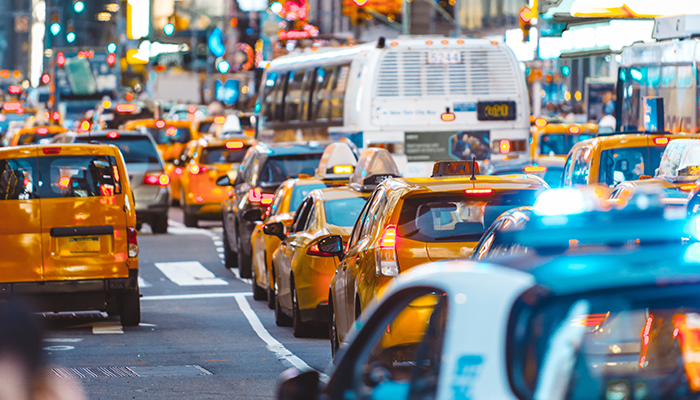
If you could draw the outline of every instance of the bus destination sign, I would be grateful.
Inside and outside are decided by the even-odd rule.
[[[489,101],[487,102],[477,102],[477,114],[478,120],[482,121],[499,120],[497,121],[510,120],[516,120],[516,105],[514,101]]]

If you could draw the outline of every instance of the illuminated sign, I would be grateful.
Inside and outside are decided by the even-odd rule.
[[[479,121],[498,120],[516,120],[516,106],[514,101],[502,101],[498,102],[477,102],[477,117]]]

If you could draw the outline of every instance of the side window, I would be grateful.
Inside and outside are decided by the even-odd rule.
[[[311,205],[309,211],[308,210],[307,220],[303,228],[302,227],[302,231],[307,231],[312,227],[315,222],[316,218],[316,214],[315,202],[312,200],[310,201]]]
[[[576,151],[573,162],[572,175],[572,185],[587,185],[588,181],[590,165],[589,159],[586,155],[590,153],[590,148],[582,148]]]
[[[295,216],[290,232],[297,232],[302,230],[306,225],[310,210],[312,207],[312,200],[306,199],[299,207],[296,211]]]
[[[274,121],[284,121],[284,98],[286,90],[288,73],[283,73],[278,77],[275,90],[271,101],[273,106],[272,119]]]
[[[480,241],[477,245],[473,253],[472,259],[479,260],[483,259],[489,252],[493,244],[495,237],[496,231],[499,229],[503,222],[503,220],[498,220],[485,232]]]
[[[331,119],[335,121],[342,121],[343,119],[344,99],[346,87],[350,69],[350,65],[344,65],[336,67],[336,68],[332,85],[330,89],[331,101]]]
[[[347,249],[352,248],[358,241],[361,236],[360,235],[363,229],[364,222],[375,197],[376,191],[367,202],[360,213],[356,222],[353,228],[348,244]]]
[[[337,386],[329,388],[329,398],[343,398],[343,393],[362,393],[361,398],[371,399],[380,398],[409,399],[435,399],[441,370],[441,362],[443,358],[443,347],[449,315],[449,298],[444,292],[425,288],[409,288],[391,296],[373,313],[349,348],[336,370],[344,379],[336,381]],[[411,317],[418,311],[422,314],[420,318]]]
[[[286,185],[281,185],[276,191],[274,197],[273,202],[268,209],[266,216],[274,216],[280,213],[280,209],[285,193],[286,189]]]
[[[314,89],[311,97],[312,105],[312,119],[319,121],[328,121],[330,110],[330,101],[329,84],[330,84],[334,69],[331,65],[326,67],[321,67],[316,70]]]
[[[289,72],[285,103],[285,108],[284,121],[296,121],[300,120],[300,113],[302,97],[302,92],[305,74],[306,70],[299,70]]]
[[[37,181],[37,160],[34,156],[30,158],[0,159],[0,201],[5,200],[25,200],[37,198],[39,197]]]
[[[369,209],[361,232],[359,238],[361,239],[371,235],[371,233],[383,216],[379,209],[381,208],[383,209],[387,202],[386,194],[386,190],[384,188],[380,188],[377,192],[374,200],[372,205]]]
[[[279,74],[275,72],[271,72],[266,75],[265,79],[262,83],[263,89],[262,91],[263,95],[261,102],[263,108],[262,112],[266,119],[270,120],[274,120],[274,97],[275,92],[279,87]]]
[[[237,176],[236,183],[243,183],[249,179],[252,168],[252,164],[256,157],[256,153],[251,146],[244,159],[241,163],[239,167],[238,175]]]

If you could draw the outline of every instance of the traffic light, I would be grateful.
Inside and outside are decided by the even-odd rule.
[[[61,31],[62,28],[61,27],[60,23],[56,22],[55,22],[50,25],[50,31],[53,36],[57,36]]]
[[[83,1],[79,0],[73,3],[73,9],[76,13],[80,14],[81,13],[85,10],[85,4]]]
[[[58,52],[56,58],[56,63],[59,67],[63,67],[66,61],[66,58],[63,52]]]
[[[175,32],[175,28],[174,24],[170,23],[168,23],[163,27],[163,31],[166,36],[170,36]]]
[[[523,42],[529,42],[530,31],[532,19],[536,17],[532,10],[526,6],[521,9],[519,16],[519,24],[523,34]]]
[[[117,49],[117,45],[113,42],[110,42],[107,46],[107,51],[110,53],[116,53]]]
[[[51,80],[51,78],[49,74],[45,73],[41,76],[41,83],[45,85],[49,84]]]
[[[229,62],[225,60],[222,60],[218,61],[216,66],[218,71],[222,74],[226,74],[230,69],[231,66]]]
[[[116,62],[116,55],[113,53],[109,53],[106,59],[106,61],[109,66],[113,66]]]
[[[561,72],[564,77],[568,77],[570,74],[570,67],[566,65],[564,65],[560,67]]]

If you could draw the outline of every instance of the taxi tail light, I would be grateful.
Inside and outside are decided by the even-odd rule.
[[[306,254],[312,256],[328,257],[332,257],[335,255],[334,254],[321,251],[320,250],[318,246],[318,243],[315,243],[307,249]]]
[[[258,188],[250,188],[248,194],[248,200],[250,203],[254,203],[259,204],[262,202],[262,193],[260,189]]]
[[[274,194],[270,193],[263,193],[261,199],[260,203],[263,205],[270,206],[268,205],[272,204],[274,198]]]
[[[669,142],[669,138],[667,137],[657,137],[653,139],[654,144],[657,145],[667,145]]]
[[[144,176],[143,184],[148,185],[168,186],[170,179],[168,175],[159,171],[147,171]]]
[[[397,233],[396,226],[390,225],[384,229],[380,242],[380,250],[376,254],[377,259],[376,262],[376,272],[377,276],[385,276],[390,277],[398,275],[399,271],[398,264],[396,258],[396,239]]]
[[[493,193],[493,189],[487,188],[482,189],[478,189],[474,188],[475,189],[467,189],[465,190],[465,194],[472,196],[487,196],[492,194]]]
[[[200,173],[204,173],[208,171],[208,167],[204,165],[192,164],[189,166],[189,170],[191,174],[196,175]]]
[[[522,170],[526,173],[543,173],[547,171],[547,167],[545,166],[527,166]]]
[[[138,256],[139,252],[137,237],[137,230],[133,227],[128,227],[127,237],[128,239],[128,258],[134,258]]]

